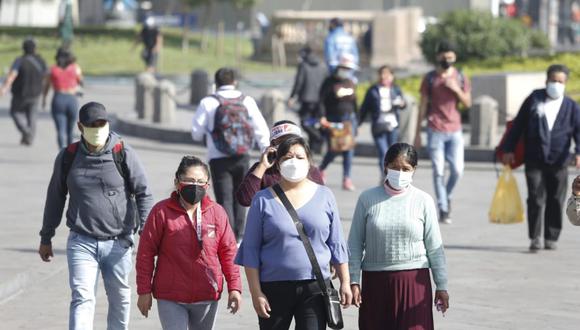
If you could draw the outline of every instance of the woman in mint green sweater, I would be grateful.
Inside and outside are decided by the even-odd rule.
[[[431,196],[411,185],[413,174],[417,166],[417,152],[410,144],[398,143],[390,147],[385,156],[385,171],[386,177],[384,185],[364,191],[359,197],[355,210],[348,241],[350,251],[349,266],[354,304],[360,307],[359,318],[359,329],[365,330],[384,329],[434,329],[431,300],[443,313],[448,309],[447,278],[446,264],[442,240],[438,224],[436,207]],[[431,270],[436,287],[435,298],[433,299],[429,269]]]

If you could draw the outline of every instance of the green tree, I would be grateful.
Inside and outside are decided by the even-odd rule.
[[[427,60],[434,61],[437,44],[442,40],[448,40],[456,45],[458,58],[461,61],[477,59],[499,58],[509,56],[523,56],[532,48],[547,49],[548,45],[547,37],[539,31],[528,28],[520,20],[493,17],[490,13],[475,11],[460,10],[444,14],[436,24],[429,25],[424,33],[420,44],[423,54]]]

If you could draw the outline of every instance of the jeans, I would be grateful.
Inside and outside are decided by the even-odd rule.
[[[563,215],[563,210],[565,206],[566,194],[568,186],[568,171],[566,166],[557,166],[542,164],[533,164],[525,163],[525,170],[526,180],[528,191],[527,206],[529,234],[529,239],[535,239],[540,237],[542,230],[542,221],[544,225],[544,237],[546,240],[557,241],[561,232]]]
[[[69,145],[73,142],[73,132],[77,121],[78,105],[76,97],[75,95],[63,93],[55,93],[52,102],[52,115],[57,131],[57,142],[60,149],[61,149]]]
[[[235,200],[235,193],[249,169],[249,155],[243,155],[214,159],[210,160],[209,164],[211,173],[216,200],[225,210],[228,216],[229,220],[237,241],[239,242],[243,237],[245,225],[245,208]]]
[[[386,153],[389,147],[396,143],[397,143],[399,135],[399,130],[400,129],[396,128],[391,131],[384,132],[378,135],[374,135],[373,137],[377,150],[380,172],[382,174],[385,172],[384,169],[385,168],[384,159]]]
[[[157,300],[159,316],[163,330],[181,330],[185,329],[198,330],[210,330],[214,327],[217,311],[218,301],[208,301],[188,304],[165,300]]]
[[[31,98],[25,98],[13,97],[11,101],[10,113],[18,130],[19,130],[22,135],[21,143],[26,144],[31,144],[35,136],[37,115],[39,103],[39,97]]]
[[[96,300],[95,296],[98,280],[99,272],[101,272],[108,300],[107,330],[128,329],[130,311],[131,289],[129,285],[129,277],[132,267],[132,243],[125,239],[115,239],[101,241],[89,236],[79,234],[71,231],[67,243],[67,257],[69,272],[69,282],[72,293],[72,299],[70,305],[69,330],[92,329]]]
[[[330,151],[330,135],[327,135],[327,142],[329,149],[326,153],[319,168],[322,172],[333,162],[337,155],[342,154],[343,160],[343,179],[351,177],[351,173],[352,163],[354,156],[354,148],[350,150],[342,152],[334,152]],[[352,133],[355,137],[357,134],[357,123],[355,115],[348,115],[344,118],[333,118],[329,116],[327,118],[328,121],[333,122],[351,121],[352,127]]]
[[[430,158],[432,163],[434,184],[439,210],[445,212],[449,212],[449,202],[451,198],[453,190],[459,179],[463,173],[464,167],[464,144],[462,132],[461,130],[454,132],[437,132],[429,128],[428,131],[428,149]],[[445,160],[449,163],[450,174],[446,185],[444,182]]]
[[[263,292],[267,298],[271,308],[270,319],[259,318],[259,328],[262,330],[285,330],[289,329],[293,317],[295,321],[295,329],[302,330],[321,330],[326,329],[326,317],[325,306],[321,290],[316,280],[305,280],[303,281],[286,281],[262,282],[261,287]]]

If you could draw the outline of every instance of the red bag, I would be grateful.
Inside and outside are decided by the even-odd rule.
[[[525,149],[525,145],[523,135],[518,141],[515,148],[514,153],[514,163],[510,164],[511,169],[515,169],[524,164]],[[505,153],[502,148],[506,138],[510,131],[513,125],[513,121],[508,121],[506,124],[506,129],[503,135],[499,144],[495,149],[495,159],[501,162],[503,157]]]

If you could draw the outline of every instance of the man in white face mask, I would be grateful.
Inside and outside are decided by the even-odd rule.
[[[524,164],[528,191],[527,205],[528,213],[529,236],[531,240],[530,251],[535,252],[541,249],[542,222],[544,230],[544,249],[549,250],[554,250],[561,231],[564,205],[567,187],[569,152],[572,138],[575,146],[575,166],[580,169],[580,108],[576,102],[564,95],[565,88],[569,75],[568,67],[558,64],[550,66],[547,71],[546,88],[533,91],[523,103],[510,131],[506,134],[506,139],[501,147],[504,152],[503,160],[504,164],[511,164],[515,162],[515,156],[514,151],[520,138],[524,138],[525,150]]]

